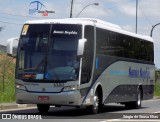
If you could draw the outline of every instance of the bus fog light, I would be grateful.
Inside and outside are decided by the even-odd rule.
[[[16,84],[16,88],[22,90],[26,90],[26,87],[24,85],[20,84]]]

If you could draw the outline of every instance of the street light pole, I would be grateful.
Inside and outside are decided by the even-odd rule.
[[[160,23],[158,23],[153,26],[152,27],[150,34],[151,38],[152,36],[153,30],[156,26],[160,25]]]
[[[71,2],[71,9],[70,14],[70,18],[72,18],[72,14],[73,4],[73,0]]]
[[[137,23],[138,15],[138,0],[136,0],[136,34],[137,32],[137,25],[138,21]]]
[[[92,3],[94,4],[89,4],[84,7],[77,15],[76,18],[81,14],[83,10],[87,8],[88,6],[93,5],[98,6],[100,4],[98,3]]]

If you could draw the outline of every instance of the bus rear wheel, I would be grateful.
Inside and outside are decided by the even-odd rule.
[[[142,96],[141,90],[139,89],[137,93],[137,99],[134,103],[133,101],[133,107],[137,109],[141,108]]]
[[[138,89],[137,94],[137,96],[136,101],[132,102],[129,102],[125,103],[125,107],[128,108],[132,108],[130,109],[134,108],[132,109],[137,109],[141,108],[142,97],[142,93],[140,89]]]
[[[44,114],[48,113],[50,106],[51,105],[41,104],[37,104],[38,111],[42,114]]]

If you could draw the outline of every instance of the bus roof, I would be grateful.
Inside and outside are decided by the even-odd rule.
[[[111,31],[112,31],[123,34],[137,38],[143,39],[151,42],[154,42],[152,38],[150,36],[146,36],[138,34],[124,30],[119,26],[108,22],[103,21],[98,19],[90,18],[68,18],[64,19],[52,19],[36,20],[26,21],[25,24],[49,24],[53,23],[66,24],[64,23],[69,24],[75,24],[90,25],[94,25],[93,21],[94,22],[96,23],[96,27],[97,27],[110,30]]]

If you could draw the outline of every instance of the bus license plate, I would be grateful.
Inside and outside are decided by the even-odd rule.
[[[43,100],[41,101],[48,100],[49,100],[49,96],[38,96],[38,100]]]

